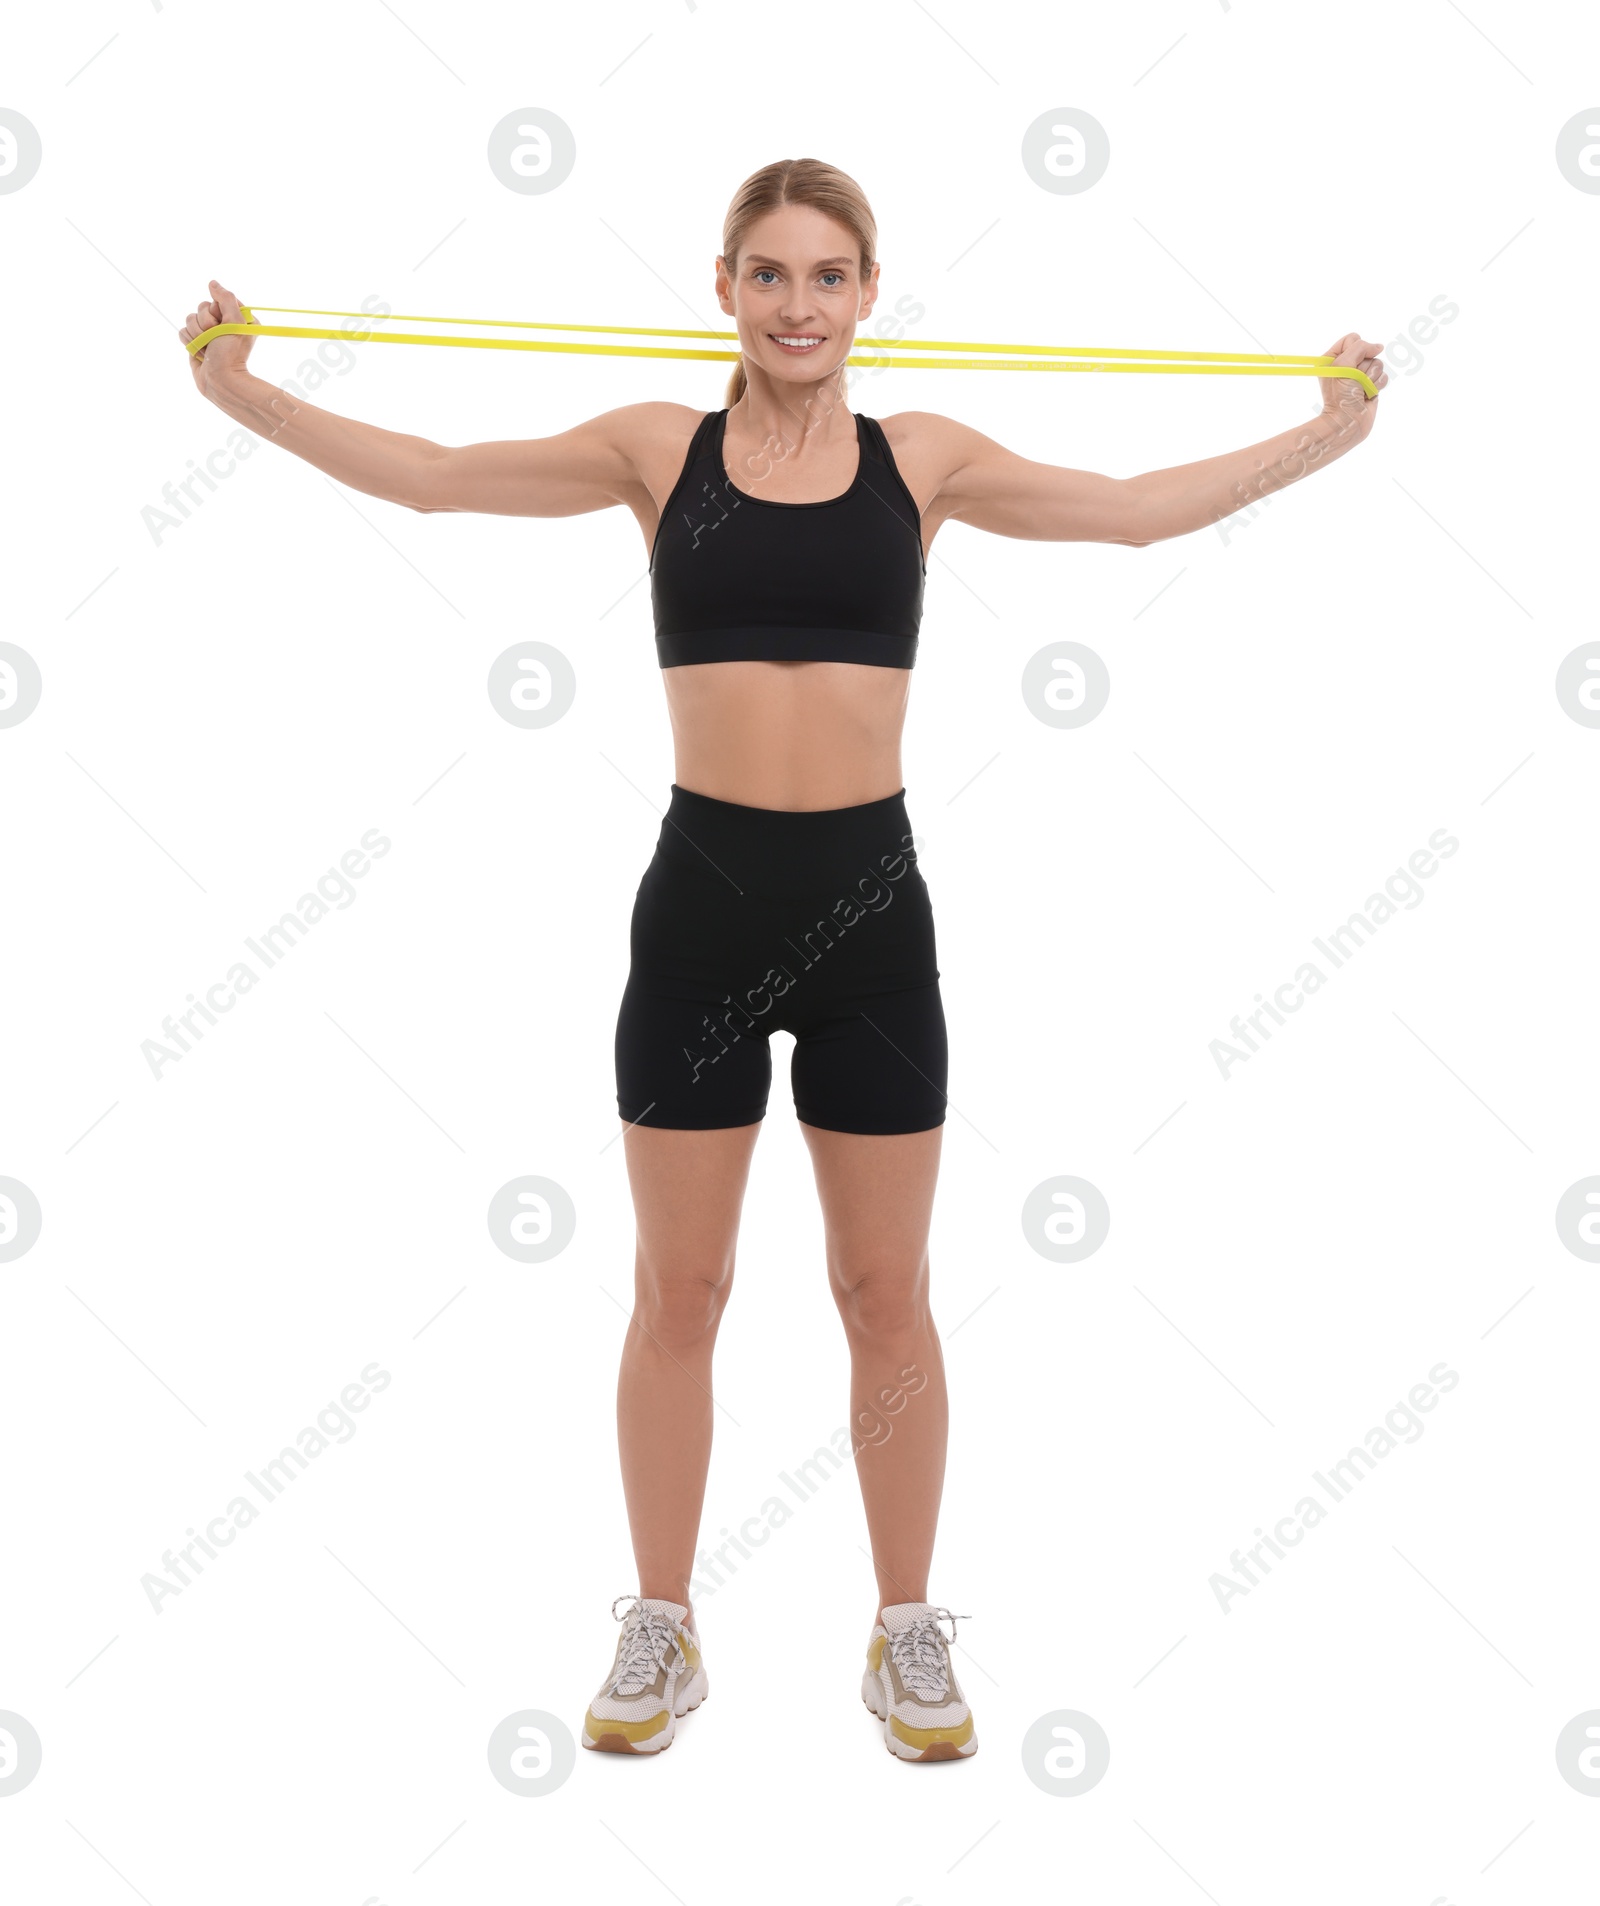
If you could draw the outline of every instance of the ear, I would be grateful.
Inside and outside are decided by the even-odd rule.
[[[720,307],[725,314],[731,316],[735,314],[732,298],[732,279],[725,257],[719,253],[715,261],[715,289]]]
[[[876,303],[880,288],[880,265],[875,260],[864,288],[858,318],[858,323],[865,320],[870,314]]]

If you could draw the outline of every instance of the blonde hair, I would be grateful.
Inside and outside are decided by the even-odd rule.
[[[786,204],[810,206],[848,229],[858,243],[863,281],[868,277],[875,261],[876,223],[866,196],[857,182],[837,168],[814,158],[777,161],[748,176],[735,194],[725,217],[722,252],[730,276],[736,271],[737,256],[753,224],[764,215]],[[726,407],[734,407],[748,387],[742,358],[734,367],[726,389]]]

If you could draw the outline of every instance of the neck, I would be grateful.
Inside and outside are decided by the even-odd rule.
[[[729,421],[744,435],[752,435],[762,442],[777,438],[792,451],[804,444],[823,446],[854,432],[854,421],[846,400],[844,365],[813,382],[777,382],[758,366],[746,365],[746,388],[737,403],[729,407]]]

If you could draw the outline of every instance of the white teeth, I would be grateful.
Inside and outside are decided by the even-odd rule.
[[[782,344],[793,347],[812,348],[821,343],[821,339],[816,338],[776,336],[776,341]]]

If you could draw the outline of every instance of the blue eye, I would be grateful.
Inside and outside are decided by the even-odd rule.
[[[772,277],[776,275],[770,268],[758,268],[753,275],[758,279],[765,277]]]
[[[824,274],[825,277],[832,278],[842,283],[843,281],[843,273],[836,272],[829,272]]]

